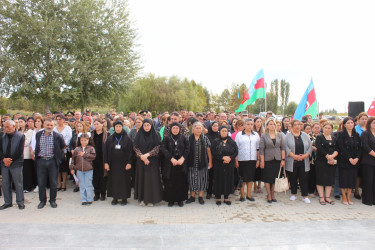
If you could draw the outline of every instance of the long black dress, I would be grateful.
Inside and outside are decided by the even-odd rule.
[[[142,201],[146,204],[153,204],[157,203],[161,201],[163,197],[163,193],[161,181],[160,170],[160,163],[158,155],[159,153],[161,141],[160,140],[160,136],[156,132],[153,124],[150,119],[144,119],[142,126],[136,135],[134,142],[134,150],[137,157],[135,183],[135,189],[134,198],[139,201]],[[148,153],[151,155],[148,157],[149,165],[145,165],[145,164],[140,158],[140,156]],[[148,133],[143,129],[144,123],[148,123],[151,125],[151,129]]]
[[[93,139],[95,147],[96,157],[94,161],[93,162],[93,183],[95,195],[98,196],[102,195],[102,197],[105,197],[106,193],[107,183],[107,176],[105,176],[104,167],[104,151],[103,149],[108,136],[107,132],[103,131],[101,134],[97,134],[97,132],[93,131],[91,136]]]
[[[333,135],[331,140],[327,140],[323,134],[321,134],[316,137],[316,141],[315,143],[317,148],[316,161],[316,184],[320,186],[333,186],[335,177],[336,169],[335,165],[328,164],[326,157],[327,154],[331,155],[337,150],[336,139]]]
[[[212,144],[215,139],[220,138],[219,131],[215,132],[212,130],[212,126],[216,123],[217,124],[219,123],[215,121],[211,123],[208,129],[206,136],[209,140],[211,144]],[[208,170],[208,184],[207,193],[208,195],[212,195],[213,191],[213,184],[214,180],[213,173],[213,168],[209,169]]]
[[[211,149],[213,157],[213,182],[214,184],[213,189],[213,193],[218,200],[222,195],[227,196],[234,192],[234,176],[235,158],[238,153],[238,149],[237,145],[230,136],[226,138],[215,139],[212,145]],[[230,164],[223,163],[223,157],[228,155],[231,159]]]
[[[180,133],[176,136],[171,134],[164,138],[161,148],[161,152],[163,153],[163,165],[162,172],[164,179],[164,200],[168,202],[180,202],[186,200],[188,195],[188,187],[186,171],[187,171],[186,164],[186,160],[188,156],[189,152],[189,142],[187,138]],[[172,157],[178,160],[183,156],[185,160],[183,165],[178,165],[174,166],[171,162]]]
[[[107,193],[108,197],[112,197],[115,199],[126,199],[130,197],[131,193],[131,188],[130,171],[125,169],[126,165],[131,163],[133,155],[133,143],[124,130],[119,134],[115,133],[108,138],[105,144],[104,157],[104,163],[108,163],[111,171],[108,171],[108,178]],[[119,144],[121,148],[119,150],[117,144]]]

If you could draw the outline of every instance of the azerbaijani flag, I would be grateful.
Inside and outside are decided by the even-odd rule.
[[[371,116],[375,116],[375,97],[374,99],[370,106],[368,110],[368,115]]]
[[[314,119],[318,114],[318,106],[314,87],[312,79],[299,104],[295,112],[293,119],[298,119],[300,122],[302,118],[305,115],[310,114]]]
[[[265,98],[266,93],[265,91],[264,78],[264,74],[263,69],[261,69],[254,78],[251,83],[249,87],[249,89],[247,93],[243,93],[243,100],[239,107],[235,112],[240,112],[244,110],[249,105],[253,104],[256,100],[261,98]]]

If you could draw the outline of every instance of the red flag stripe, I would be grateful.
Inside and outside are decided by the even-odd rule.
[[[260,78],[262,79],[258,79],[254,87],[255,91],[256,90],[260,88],[264,88],[264,78]]]

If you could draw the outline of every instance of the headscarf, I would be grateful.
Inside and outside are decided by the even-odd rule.
[[[222,125],[219,129],[219,137],[221,141],[224,141],[228,139],[229,137],[229,130],[228,126],[224,125]],[[228,132],[226,137],[221,137],[221,130],[223,129],[227,129]]]
[[[123,128],[123,124],[121,120],[116,120],[113,124],[114,133],[113,135],[119,140],[124,133],[127,134]],[[116,132],[115,127],[117,125],[121,125],[122,129],[123,130],[119,133]]]
[[[139,149],[143,155],[149,152],[157,146],[159,146],[161,143],[159,135],[156,133],[153,122],[148,118],[147,118],[143,120],[142,127],[141,127],[136,135],[134,142],[135,147]],[[151,128],[149,132],[146,132],[143,127],[145,123],[151,124]]]
[[[219,132],[220,131],[216,132],[213,132],[212,127],[215,123],[218,124],[218,123],[219,122],[216,121],[212,122],[208,128],[208,131],[206,135],[210,141],[212,143],[215,139],[220,137]]]
[[[180,127],[182,127],[180,123],[176,122],[173,122],[170,126],[170,131],[168,131],[170,136],[176,141],[180,135],[182,131],[181,130],[182,128]],[[179,133],[176,135],[175,136],[172,132],[172,128],[175,126],[178,126],[179,128]]]

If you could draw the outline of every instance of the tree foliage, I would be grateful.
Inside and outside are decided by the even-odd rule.
[[[285,110],[285,115],[291,116],[294,115],[295,112],[298,105],[296,102],[292,101],[293,102],[290,102],[287,106]]]
[[[131,28],[125,1],[83,0],[19,0],[15,1],[3,0],[0,10],[0,80],[2,94],[7,95],[13,93],[31,100],[42,100],[48,110],[51,105],[58,103],[60,107],[80,106],[83,110],[85,106],[95,103],[98,99],[105,100],[122,90],[134,79],[139,69],[138,56],[134,49],[136,36],[135,30]]]
[[[162,111],[172,111],[179,110],[183,108],[187,110],[198,111],[204,110],[207,105],[207,100],[204,88],[193,80],[183,79],[173,76],[169,78],[165,77],[157,77],[151,74],[142,78],[131,84],[127,91],[123,95],[120,99],[119,109],[126,111],[139,111],[140,109]]]

